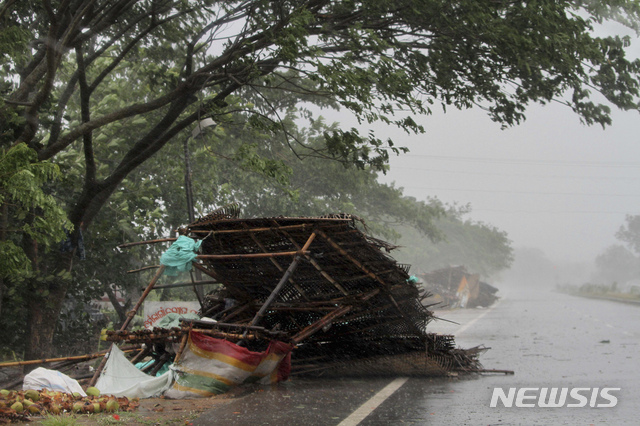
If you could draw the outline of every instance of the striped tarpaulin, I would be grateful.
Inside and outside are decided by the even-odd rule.
[[[187,345],[179,362],[172,367],[176,373],[176,380],[171,388],[164,395],[168,397],[175,398],[206,397],[226,392],[233,386],[245,383],[259,382],[267,384],[287,380],[291,367],[290,358],[293,345],[273,340],[265,352],[253,352],[228,341],[207,336],[197,332],[191,332]]]

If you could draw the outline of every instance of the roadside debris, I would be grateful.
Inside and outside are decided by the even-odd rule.
[[[179,328],[110,332],[106,339],[113,342],[145,343],[147,348],[159,348],[171,354],[174,349],[177,361],[170,356],[157,360],[157,364],[174,362],[176,385],[171,389],[205,395],[220,392],[230,386],[248,381],[284,381],[289,375],[314,374],[401,374],[440,375],[464,371],[479,371],[478,354],[484,349],[456,350],[453,337],[427,333],[425,329],[434,316],[421,302],[424,296],[409,275],[409,265],[398,264],[389,254],[396,246],[366,235],[364,223],[358,218],[347,215],[294,218],[287,217],[239,219],[235,209],[223,209],[201,218],[181,232],[195,241],[201,253],[194,258],[193,267],[222,285],[203,299],[201,314],[206,321],[183,320]],[[233,352],[230,359],[250,365],[250,376],[242,378],[226,364],[208,375],[235,378],[194,388],[185,385],[184,377],[205,359],[213,359],[216,350]],[[256,361],[272,351],[277,346],[277,355],[269,355],[269,367]],[[204,380],[191,378],[191,384]],[[224,341],[222,349],[215,347]],[[164,239],[148,243],[168,241]]]
[[[170,263],[141,269],[157,268],[156,273],[120,330],[107,332],[106,339],[112,343],[110,356],[104,358],[88,385],[102,384],[104,392],[123,396],[150,397],[162,392],[166,397],[179,398],[220,394],[239,384],[253,382],[272,383],[285,380],[291,375],[448,375],[483,371],[477,357],[485,348],[457,349],[453,337],[426,332],[434,314],[422,303],[426,296],[409,274],[409,265],[399,264],[388,254],[395,246],[367,235],[363,220],[349,215],[292,218],[288,217],[240,219],[236,208],[223,208],[194,222],[181,231],[180,259],[190,259],[193,267],[221,285],[201,300],[200,320],[182,318],[178,326],[130,331],[126,328],[167,267],[183,266]],[[115,345],[124,342],[141,346],[129,361]],[[153,359],[139,378],[128,368],[148,357]],[[130,388],[121,383],[106,384],[109,375],[132,378],[133,382]],[[126,244],[119,247],[177,241],[177,237]],[[169,371],[157,377],[151,376],[170,363]],[[147,380],[160,380],[147,388]],[[162,258],[176,259],[173,255]]]
[[[493,304],[498,298],[497,293],[498,289],[485,282],[480,281],[479,274],[469,274],[464,266],[451,266],[420,275],[418,276],[423,282],[424,288],[432,295],[427,301],[432,304],[438,304],[448,308],[464,308],[487,307]]]
[[[48,414],[57,415],[64,413],[72,413],[85,414],[105,412],[128,411],[134,411],[138,406],[138,401],[123,397],[117,398],[113,396],[99,395],[82,396],[78,393],[57,392],[50,390],[30,390],[14,391],[4,390],[0,391],[0,423],[15,421],[28,421],[30,416],[40,416]]]

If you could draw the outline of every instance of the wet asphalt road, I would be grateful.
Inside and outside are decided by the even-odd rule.
[[[402,424],[463,425],[640,425],[640,305],[634,305],[575,297],[544,290],[500,289],[502,299],[490,309],[476,309],[436,312],[440,316],[459,323],[438,322],[430,324],[430,331],[456,335],[458,346],[465,347],[483,345],[492,348],[480,358],[485,368],[515,370],[515,375],[486,375],[454,379],[410,378],[403,383],[392,378],[328,379],[295,379],[278,385],[264,387],[244,397],[206,413],[194,421],[194,425],[226,424],[243,425],[337,425],[343,422],[341,426]],[[613,408],[542,408],[490,407],[491,396],[495,387],[503,388],[544,387],[622,388],[613,394],[618,398],[617,406]],[[370,401],[374,396],[392,382],[400,388]]]

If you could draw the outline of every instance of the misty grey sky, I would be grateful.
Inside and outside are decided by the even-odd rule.
[[[640,215],[640,114],[636,111],[622,111],[612,108],[613,124],[604,129],[600,126],[585,126],[571,109],[559,103],[529,106],[526,121],[521,125],[503,130],[479,108],[463,111],[452,109],[445,112],[433,105],[433,114],[417,121],[427,130],[423,135],[409,135],[393,127],[373,126],[381,140],[391,136],[398,146],[407,146],[411,152],[391,159],[391,170],[381,181],[405,188],[405,194],[423,200],[432,195],[447,203],[470,204],[473,212],[465,218],[487,223],[507,232],[515,247],[532,247],[542,249],[551,260],[561,262],[591,262],[609,245],[619,243],[614,235],[625,221],[625,215]],[[629,30],[615,23],[605,23],[596,28],[596,35],[629,35],[633,42],[626,52],[630,58],[640,57],[640,40]],[[350,127],[355,124],[344,116],[329,114],[328,120],[341,122]]]
[[[543,250],[549,259],[558,262],[591,262],[610,245],[620,243],[614,235],[625,222],[625,215],[640,215],[640,114],[636,111],[620,111],[611,105],[613,124],[604,129],[600,126],[585,126],[570,108],[559,103],[546,105],[531,105],[526,112],[527,120],[520,125],[503,130],[479,108],[462,111],[450,109],[445,113],[436,105],[432,106],[433,114],[417,120],[427,131],[421,135],[408,135],[397,128],[380,125],[371,126],[381,139],[392,138],[397,146],[409,147],[410,153],[391,158],[391,170],[381,181],[404,188],[404,194],[424,200],[431,195],[446,203],[471,204],[472,212],[465,218],[487,223],[507,232],[515,247],[533,247]],[[615,23],[605,23],[596,28],[596,35],[629,35],[633,42],[626,52],[630,58],[640,57],[640,40],[629,30]],[[347,127],[357,126],[364,135],[369,126],[358,126],[349,115],[324,110],[320,112],[329,122],[336,121]]]
[[[561,262],[591,262],[609,245],[619,243],[614,234],[625,222],[625,215],[640,215],[640,114],[636,111],[621,111],[612,106],[613,124],[604,129],[600,126],[585,126],[571,109],[559,103],[545,105],[531,105],[526,113],[527,119],[523,124],[503,130],[479,108],[462,111],[450,109],[445,113],[435,105],[432,114],[417,121],[427,130],[423,135],[409,135],[393,127],[373,126],[381,139],[392,138],[398,146],[407,146],[411,152],[391,159],[391,170],[381,181],[404,188],[404,194],[424,200],[431,195],[446,203],[471,204],[472,212],[465,218],[487,223],[507,232],[515,247],[530,247],[542,249],[551,260]],[[629,30],[618,24],[606,22],[596,28],[596,35],[629,35],[633,42],[626,52],[630,58],[640,57],[640,40]],[[338,121],[348,127],[357,126],[365,135],[367,126],[358,126],[345,114],[321,111],[329,122]]]
[[[553,261],[591,262],[609,245],[617,243],[615,233],[624,222],[626,214],[640,214],[640,114],[636,111],[612,111],[613,124],[605,129],[580,123],[579,117],[567,107],[555,102],[544,106],[536,105],[529,107],[526,122],[503,131],[480,108],[465,111],[449,110],[446,114],[434,108],[434,115],[422,119],[426,134],[406,137],[391,129],[382,130],[379,136],[388,135],[404,141],[411,153],[391,159],[391,172],[383,179],[405,189],[405,194],[421,199],[434,196],[447,203],[470,203],[473,211],[467,218],[488,223],[507,232],[515,247],[533,247],[541,249]],[[626,51],[630,57],[640,57],[640,41],[631,31],[615,23],[606,23],[596,28],[598,35],[630,35],[633,43]]]
[[[427,133],[408,137],[394,129],[379,129],[379,136],[393,136],[398,143],[410,148],[411,153],[391,159],[391,170],[383,180],[405,188],[405,194],[421,199],[434,195],[446,203],[470,203],[473,210],[468,219],[489,223],[507,232],[515,247],[536,247],[542,249],[550,259],[564,261],[592,261],[604,248],[616,242],[614,234],[624,222],[626,214],[640,214],[640,115],[636,112],[613,111],[614,124],[604,130],[598,126],[584,126],[570,109],[558,103],[545,106],[532,106],[527,115],[527,121],[520,126],[503,130],[480,110],[437,112],[421,120]]]

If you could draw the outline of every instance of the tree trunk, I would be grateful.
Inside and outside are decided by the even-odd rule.
[[[61,272],[70,271],[75,251],[71,253],[63,253],[53,250],[47,256],[52,263],[45,262],[38,258],[37,245],[33,240],[25,237],[23,246],[28,257],[32,260],[33,268],[36,275],[25,284],[29,286],[29,299],[27,303],[28,315],[26,341],[24,359],[27,360],[49,358],[54,352],[53,338],[65,297],[72,281],[58,274]],[[33,368],[26,367],[25,373]],[[35,249],[28,250],[31,246]],[[53,265],[49,269],[47,265]]]
[[[125,321],[127,317],[127,313],[125,307],[118,302],[116,294],[111,288],[110,283],[105,286],[105,291],[119,318],[119,324],[116,326],[114,326],[114,329],[119,329],[120,325]]]
[[[0,223],[0,242],[4,242],[7,238],[8,220],[8,205],[5,201],[2,205],[2,209]],[[4,278],[0,275],[0,319],[2,314],[2,302],[4,291]]]
[[[59,316],[69,284],[69,281],[58,280],[49,286],[49,294],[45,297],[34,296],[30,298],[28,305],[29,318],[27,326],[28,334],[26,337],[25,360],[48,358],[53,355],[54,351],[53,337],[58,321]]]

